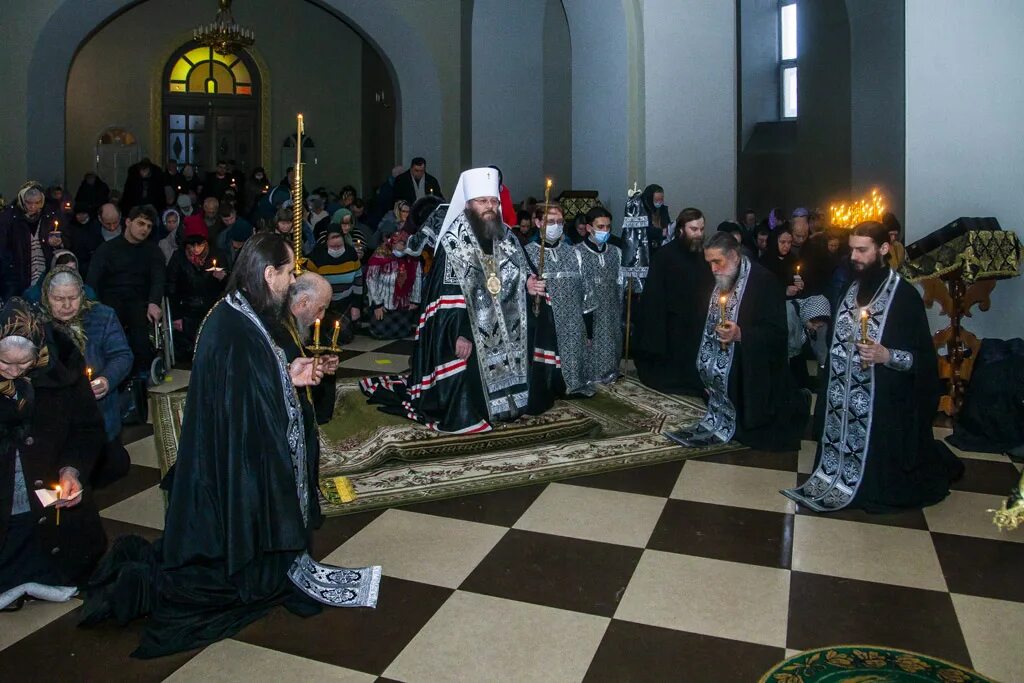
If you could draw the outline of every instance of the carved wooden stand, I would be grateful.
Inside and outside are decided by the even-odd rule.
[[[981,311],[988,311],[991,305],[990,295],[996,284],[996,280],[981,280],[967,287],[961,276],[961,271],[957,270],[939,278],[933,278],[922,281],[925,307],[929,307],[936,302],[940,304],[941,313],[949,317],[951,325],[933,334],[933,341],[937,350],[945,349],[946,353],[938,356],[939,376],[949,383],[947,393],[940,398],[939,410],[953,418],[961,411],[966,386],[970,378],[981,343],[975,335],[963,328],[962,322],[964,317],[972,317],[971,310],[976,304]]]

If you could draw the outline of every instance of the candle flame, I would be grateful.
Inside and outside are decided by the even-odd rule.
[[[336,320],[334,324],[334,326],[336,329],[340,327],[340,321]]]
[[[552,180],[549,178],[547,178],[546,181],[546,188],[549,189],[552,187]]]
[[[722,295],[720,298],[720,302],[723,304],[727,302],[727,297],[726,295]]]
[[[872,221],[879,221],[886,210],[883,195],[875,187],[868,196],[857,201],[845,202],[830,205],[829,210],[830,224],[836,227],[851,229],[861,222]]]
[[[862,307],[860,314],[861,319],[866,319],[868,315],[867,309],[863,308]]]

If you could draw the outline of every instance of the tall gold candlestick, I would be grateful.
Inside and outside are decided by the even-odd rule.
[[[545,197],[542,222],[542,233],[540,236],[539,245],[538,278],[544,279],[545,250],[546,230],[546,224],[550,198],[550,193],[552,185],[552,180],[547,177],[545,185]],[[534,314],[539,316],[540,308],[540,295],[536,295],[534,303]]]
[[[320,339],[321,319],[317,318],[314,324],[314,347],[320,347]]]
[[[291,188],[292,196],[292,207],[293,235],[295,263],[294,271],[296,275],[302,274],[302,239],[303,205],[302,191],[303,183],[302,158],[302,140],[304,133],[304,117],[301,113],[297,115],[296,152],[296,158],[293,187]]]
[[[335,320],[331,343],[332,348],[337,348],[338,337],[340,330],[340,321]]]

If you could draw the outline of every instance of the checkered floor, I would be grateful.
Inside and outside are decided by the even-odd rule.
[[[752,681],[788,653],[831,644],[877,644],[906,648],[968,665],[999,681],[1024,681],[1024,660],[1019,645],[1024,626],[1024,531],[1001,534],[991,523],[991,513],[1020,474],[1003,456],[963,453],[968,471],[946,502],[925,510],[885,516],[850,513],[821,516],[799,509],[776,491],[802,482],[813,462],[813,444],[806,441],[800,453],[774,454],[746,451],[413,506],[329,519],[315,537],[315,557],[340,565],[382,564],[385,576],[377,609],[335,609],[305,620],[279,609],[231,639],[205,649],[151,661],[130,660],[141,626],[76,629],[78,600],[65,604],[31,603],[18,613],[0,615],[0,678],[7,680],[268,681],[314,679],[348,681]],[[163,512],[151,427],[128,431],[133,465],[130,476],[98,494],[108,535],[159,536]],[[344,375],[405,371],[410,342],[382,343],[359,337],[343,358]],[[163,391],[187,384],[187,373],[179,370]]]

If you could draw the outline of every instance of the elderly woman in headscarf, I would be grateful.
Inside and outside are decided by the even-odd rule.
[[[182,246],[183,242],[182,231],[181,227],[183,220],[180,212],[175,208],[169,208],[164,211],[161,216],[161,224],[166,235],[158,241],[158,246],[165,257],[165,264],[169,263],[174,252]]]
[[[19,295],[42,278],[55,249],[66,248],[60,226],[64,221],[63,215],[46,202],[42,185],[35,181],[29,181],[20,188],[15,201],[0,211],[0,248],[2,272],[0,279],[0,299]]]
[[[92,484],[101,487],[124,476],[130,465],[130,460],[121,443],[122,422],[118,387],[129,376],[133,363],[133,357],[124,330],[112,308],[84,296],[85,284],[76,269],[58,265],[47,275],[42,286],[43,294],[40,304],[43,319],[74,342],[79,352],[84,356],[91,389],[103,416],[106,444],[95,471]]]
[[[658,248],[664,243],[672,240],[676,236],[669,234],[671,220],[668,207],[665,203],[664,190],[659,184],[649,184],[642,193],[642,202],[649,215],[650,223],[648,230],[648,241],[652,251]]]
[[[412,332],[420,299],[422,272],[420,259],[405,253],[408,236],[404,231],[398,231],[378,248],[370,258],[366,270],[367,297],[370,311],[369,331],[372,336],[379,339],[399,339],[409,336]]]
[[[77,592],[77,586],[85,580],[104,551],[106,540],[88,480],[104,440],[103,422],[86,375],[84,360],[75,343],[61,332],[45,325],[24,300],[13,298],[0,311],[0,609],[19,609],[26,597],[64,602]]]
[[[61,266],[71,268],[77,271],[81,274],[77,257],[73,252],[64,249],[60,249],[55,251],[50,264],[50,271]],[[32,287],[26,290],[22,295],[24,299],[30,303],[36,304],[40,303],[42,296],[42,289],[45,276]],[[97,301],[98,297],[94,289],[87,284],[83,286],[85,298],[91,301]]]

